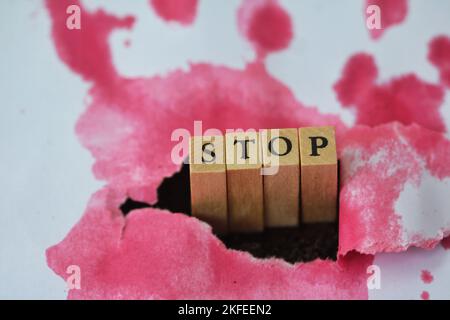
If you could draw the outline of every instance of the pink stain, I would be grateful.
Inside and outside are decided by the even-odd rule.
[[[371,38],[375,40],[379,39],[384,33],[388,29],[394,26],[402,23],[405,19],[407,15],[408,11],[408,0],[366,0],[366,4],[364,8],[365,14],[365,18],[367,19],[369,15],[366,12],[366,8],[371,5],[375,5],[380,8],[381,18],[381,29],[375,29],[369,30]]]
[[[187,25],[192,24],[195,18],[197,10],[198,0],[149,0],[149,2],[159,16],[163,19],[169,22],[174,21],[179,23],[183,25]]]
[[[367,94],[374,85],[378,75],[378,70],[373,57],[369,54],[361,53],[360,54],[356,54],[349,59],[343,70],[341,79],[334,85],[334,89],[340,102],[346,107],[359,103],[363,97]]]
[[[397,123],[375,128],[359,126],[349,130],[337,116],[324,115],[296,100],[289,88],[268,73],[261,58],[240,70],[206,64],[192,64],[188,71],[174,71],[162,77],[129,79],[119,75],[112,64],[108,36],[114,28],[132,28],[134,17],[120,19],[109,15],[100,10],[93,13],[83,12],[85,28],[72,34],[64,28],[66,7],[74,1],[46,1],[52,22],[52,35],[58,55],[72,70],[91,82],[89,105],[77,123],[76,132],[82,143],[95,157],[94,173],[97,178],[106,181],[106,186],[92,197],[83,216],[63,241],[47,250],[48,266],[65,279],[67,265],[78,264],[82,271],[82,290],[70,290],[69,299],[104,299],[223,298],[298,299],[302,298],[367,299],[366,268],[373,262],[373,256],[355,253],[404,250],[401,240],[402,229],[392,207],[406,181],[419,178],[424,169],[441,178],[450,176],[450,142],[439,133],[414,126],[406,127]],[[125,217],[117,210],[127,197],[153,204],[156,200],[156,189],[164,177],[171,175],[180,168],[171,161],[171,151],[176,142],[170,141],[173,130],[180,128],[192,130],[193,120],[203,120],[203,128],[274,128],[329,124],[336,126],[342,169],[339,257],[337,262],[319,260],[291,265],[277,259],[255,259],[246,253],[226,249],[206,225],[193,218],[156,209],[135,210]],[[265,53],[285,48],[292,36],[289,16],[273,1],[263,1],[245,15],[246,2],[240,10],[240,24],[259,52]],[[344,79],[342,86],[347,102],[368,103],[365,96],[373,90],[377,72],[373,64],[368,75],[349,68],[348,73],[362,81],[355,87]],[[415,100],[404,97],[404,106],[415,120],[419,118]],[[411,244],[428,247],[435,244],[436,239],[415,237]],[[374,165],[369,159],[381,151],[387,155]],[[400,98],[418,87],[414,86],[404,91],[397,88]],[[370,65],[370,57],[362,57],[360,65]],[[369,199],[352,196],[370,191]],[[395,164],[399,166],[398,172],[388,177]],[[260,15],[268,18],[268,26],[261,23]],[[429,138],[433,141],[432,145],[426,143]]]
[[[424,300],[428,300],[430,299],[430,295],[428,291],[423,291],[421,294],[421,299]]]
[[[291,19],[288,13],[280,6],[276,0],[248,0],[243,2],[238,12],[238,23],[241,31],[255,47],[257,52],[260,57],[264,57],[268,53],[281,50],[288,47],[293,36]]]
[[[113,65],[108,42],[108,35],[116,28],[131,28],[134,22],[134,18],[130,16],[123,18],[118,18],[110,15],[101,10],[91,13],[84,10],[79,1],[63,1],[46,1],[46,5],[51,18],[52,26],[52,35],[57,52],[62,61],[71,68],[71,70],[81,75],[85,80],[94,82],[107,88],[112,92],[117,78],[116,70]],[[66,26],[66,8],[73,3],[81,7],[81,30],[69,30]]]
[[[422,270],[421,273],[421,280],[426,284],[430,284],[432,282],[434,278],[430,271],[426,270]]]
[[[338,134],[344,131],[345,127],[336,116],[321,115],[315,108],[308,108],[299,103],[288,88],[270,76],[262,64],[249,64],[242,72],[225,67],[217,67],[204,64],[191,65],[189,72],[175,71],[162,78],[158,77],[145,79],[127,80],[121,79],[112,99],[109,95],[105,96],[100,88],[94,87],[91,91],[92,102],[78,122],[76,131],[82,142],[92,153],[96,159],[94,170],[96,177],[107,181],[109,186],[124,189],[137,200],[153,203],[156,199],[156,187],[164,177],[171,175],[180,168],[171,161],[171,152],[176,143],[171,140],[172,131],[182,127],[193,133],[193,120],[202,120],[204,129],[217,128],[223,131],[228,128],[248,128],[293,127],[328,123],[337,127]]]
[[[366,268],[373,262],[373,257],[352,253],[336,262],[317,260],[310,263],[290,265],[278,259],[255,260],[247,253],[226,249],[222,243],[212,234],[209,226],[195,219],[182,214],[171,214],[157,209],[146,209],[134,211],[124,218],[116,209],[125,198],[125,194],[120,194],[107,188],[96,193],[89,203],[85,213],[79,223],[74,227],[63,241],[47,250],[47,258],[49,266],[64,279],[68,276],[65,272],[68,265],[78,264],[82,271],[81,290],[69,290],[69,299],[306,299],[367,299]]]
[[[125,190],[133,199],[152,203],[156,201],[156,188],[164,177],[172,175],[179,168],[171,160],[171,151],[175,143],[170,139],[174,129],[183,128],[192,130],[193,120],[202,120],[204,128],[249,128],[292,127],[304,125],[326,124],[335,125],[340,133],[345,127],[337,116],[322,115],[314,108],[308,108],[299,103],[287,87],[272,77],[261,62],[249,64],[244,71],[204,64],[193,64],[188,72],[176,71],[164,77],[129,79],[119,76],[112,64],[110,50],[107,40],[109,33],[115,28],[131,27],[134,18],[130,17],[119,20],[100,11],[92,13],[83,12],[82,29],[78,34],[61,27],[65,22],[65,9],[71,1],[46,1],[52,20],[52,33],[56,49],[61,59],[75,72],[95,83],[90,92],[92,102],[77,124],[76,132],[84,146],[90,150],[96,159],[93,172],[97,178],[107,181],[109,186]]]
[[[442,245],[444,249],[449,250],[450,248],[450,236],[449,236],[445,238],[441,241],[441,245]]]
[[[440,79],[442,84],[450,88],[450,38],[447,36],[438,36],[432,40],[429,46],[429,51],[428,58],[435,67],[437,67],[440,73]]]
[[[206,225],[193,218],[154,209],[135,211],[124,218],[117,209],[127,196],[151,203],[156,202],[156,190],[162,179],[178,170],[178,166],[172,163],[170,155],[174,143],[170,139],[173,130],[179,128],[192,129],[193,120],[202,120],[204,128],[250,128],[290,127],[328,123],[336,126],[339,135],[347,130],[338,117],[322,115],[314,108],[305,107],[296,100],[288,88],[268,74],[263,63],[251,63],[242,71],[202,64],[192,65],[188,72],[176,71],[164,77],[126,79],[116,74],[108,59],[100,68],[84,69],[83,65],[73,64],[74,56],[83,61],[89,61],[94,56],[110,57],[109,49],[102,46],[93,46],[93,51],[63,50],[71,45],[65,42],[71,40],[54,31],[53,35],[58,54],[74,71],[93,81],[90,104],[78,122],[76,132],[84,146],[88,148],[95,158],[94,173],[100,179],[106,180],[107,186],[92,198],[81,220],[61,243],[47,250],[48,265],[63,278],[68,264],[78,264],[83,272],[82,290],[70,291],[69,298],[319,298],[367,299],[366,269],[374,257],[355,254],[343,257],[337,262],[319,260],[305,264],[290,265],[280,260],[258,260],[245,253],[226,249]],[[65,13],[48,2],[53,17]],[[108,70],[111,81],[104,81],[104,69]],[[104,21],[99,18],[100,30]],[[54,30],[60,26],[54,23]],[[98,17],[98,12],[91,15]]]
[[[413,74],[404,75],[393,79],[386,83],[379,84],[375,83],[378,73],[374,58],[368,54],[361,53],[353,55],[344,67],[342,77],[335,83],[334,88],[338,99],[344,107],[356,110],[356,123],[372,126],[376,126],[388,122],[397,121],[407,125],[416,123],[426,128],[442,132],[446,131],[445,125],[439,110],[444,100],[444,90],[439,86],[425,82]]]
[[[73,70],[96,80],[90,92],[92,101],[78,122],[76,130],[81,141],[95,156],[94,174],[99,178],[107,181],[107,187],[93,196],[83,217],[62,242],[47,251],[48,265],[63,278],[68,264],[78,264],[83,272],[82,290],[71,291],[68,298],[282,298],[367,298],[366,267],[371,264],[373,257],[355,254],[343,257],[337,262],[319,260],[305,264],[289,265],[280,260],[258,260],[245,253],[226,249],[205,224],[181,214],[172,214],[156,209],[134,211],[124,218],[117,209],[127,196],[152,203],[156,201],[156,189],[163,178],[178,170],[178,166],[171,162],[170,153],[174,143],[169,138],[175,128],[191,129],[193,120],[201,119],[205,128],[215,127],[221,129],[238,127],[247,128],[285,127],[330,123],[337,126],[338,133],[342,134],[346,128],[337,117],[321,115],[316,109],[306,107],[296,101],[289,89],[268,74],[263,64],[250,64],[242,71],[202,64],[192,65],[188,72],[176,71],[163,78],[125,79],[112,72],[113,85],[99,77],[105,71],[94,69],[86,71],[77,65]],[[109,52],[98,48],[98,52],[73,51],[82,61],[99,54],[109,58]],[[69,39],[54,31],[55,46],[65,48]],[[63,55],[64,50],[58,49],[60,57],[71,67],[72,57]],[[53,2],[48,1],[52,18],[65,12],[52,8]],[[100,26],[105,22],[94,13]],[[104,68],[114,70],[108,63]]]
[[[442,235],[440,230],[435,230],[434,236],[424,236],[419,233],[412,234],[403,228],[400,215],[395,211],[395,204],[406,183],[420,184],[422,175],[427,172],[439,179],[450,177],[450,141],[443,134],[414,125],[404,126],[398,123],[393,123],[372,128],[365,126],[357,126],[349,130],[339,141],[339,154],[341,169],[341,182],[339,220],[339,254],[344,255],[353,250],[363,253],[372,254],[379,252],[394,252],[403,251],[412,246],[427,248],[432,248],[440,242]],[[446,235],[450,234],[450,230],[444,230]]]

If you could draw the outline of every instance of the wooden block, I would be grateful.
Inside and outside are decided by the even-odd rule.
[[[307,127],[299,129],[301,175],[301,193],[302,221],[306,223],[325,222],[331,222],[336,220],[337,216],[337,195],[338,191],[337,174],[337,159],[334,127]]]
[[[230,232],[258,232],[263,231],[264,227],[263,188],[263,179],[261,174],[262,164],[261,150],[259,146],[259,134],[255,132],[230,133],[226,134],[226,164],[228,200],[229,228]]]
[[[272,129],[270,130],[265,130],[261,132],[261,141],[263,157],[264,177],[263,175],[264,195],[264,205],[265,227],[282,227],[297,226],[299,222],[300,181],[298,129]]]
[[[192,215],[210,224],[215,232],[219,234],[226,234],[228,229],[227,208],[226,169],[225,160],[225,142],[223,136],[206,136],[200,137],[196,136],[190,138],[190,171],[191,205]]]

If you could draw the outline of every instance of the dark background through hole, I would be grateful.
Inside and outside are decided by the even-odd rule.
[[[312,261],[317,258],[336,260],[338,245],[338,223],[302,224],[298,227],[288,228],[266,229],[263,233],[249,234],[231,234],[224,236],[218,236],[228,248],[246,251],[259,258],[265,258],[274,257],[281,258],[291,263]],[[131,210],[150,207],[168,210],[172,212],[183,213],[187,215],[191,215],[190,201],[189,164],[183,164],[180,171],[176,173],[172,176],[164,179],[157,190],[158,200],[152,207],[146,203],[135,201],[129,197],[120,207],[121,210],[126,216]]]

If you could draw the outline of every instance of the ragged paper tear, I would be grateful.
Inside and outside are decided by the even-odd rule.
[[[407,126],[394,123],[373,128],[365,127],[356,127],[348,131],[338,143],[341,169],[341,184],[339,217],[339,254],[344,255],[352,250],[369,254],[380,252],[389,252],[402,251],[411,246],[432,248],[450,233],[450,141],[442,134],[415,125]]]
[[[61,243],[47,250],[48,265],[63,278],[67,278],[66,269],[68,265],[79,265],[82,272],[82,290],[70,290],[69,298],[83,298],[190,299],[194,298],[225,299],[274,299],[329,298],[356,299],[367,298],[367,268],[372,262],[373,256],[360,254],[404,250],[410,246],[433,247],[449,232],[449,219],[442,202],[448,201],[445,195],[450,169],[450,142],[441,134],[418,127],[392,124],[374,128],[357,127],[347,132],[338,142],[341,165],[341,186],[339,236],[339,257],[337,262],[317,260],[307,263],[289,264],[279,259],[257,259],[246,253],[228,249],[213,235],[210,226],[196,219],[182,214],[173,214],[157,209],[134,210],[125,217],[117,209],[124,200],[127,194],[106,188],[93,196],[82,219]],[[412,194],[417,197],[405,202],[402,198]],[[428,201],[428,205],[422,205],[421,201]]]
[[[279,259],[257,259],[244,252],[227,249],[212,233],[208,224],[182,214],[173,214],[156,209],[143,209],[132,211],[124,218],[117,209],[123,199],[115,192],[104,188],[93,196],[81,220],[61,243],[47,250],[48,265],[65,280],[69,278],[67,271],[68,266],[77,265],[80,271],[80,289],[69,290],[69,299],[334,299],[367,299],[366,269],[371,263],[373,257],[356,253],[350,254],[336,262],[319,260],[308,263],[289,264]]]

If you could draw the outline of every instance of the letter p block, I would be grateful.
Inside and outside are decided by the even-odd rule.
[[[301,183],[302,221],[306,223],[325,222],[332,222],[336,220],[337,216],[337,196],[338,192],[337,171],[337,159],[334,127],[326,127],[307,127],[299,129],[301,176]]]

